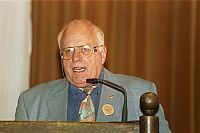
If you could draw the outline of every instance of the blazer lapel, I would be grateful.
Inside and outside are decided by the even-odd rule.
[[[59,88],[55,88],[55,92],[52,92],[50,96],[50,100],[49,98],[48,103],[49,112],[51,120],[56,121],[67,121],[67,107],[68,95],[67,97],[68,89],[68,82],[67,84],[65,80],[64,82]]]
[[[98,112],[97,117],[97,122],[117,122],[121,121],[122,110],[123,106],[123,95],[122,93],[104,85],[102,85],[101,97],[100,100]],[[110,81],[119,85],[120,85],[120,82],[106,70],[105,69],[104,78],[104,79]],[[111,110],[107,110],[103,107],[108,106],[110,108],[114,109],[114,111],[112,114],[108,114],[110,113],[109,111]]]

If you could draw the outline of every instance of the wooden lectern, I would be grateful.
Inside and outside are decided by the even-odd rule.
[[[41,121],[34,122],[32,121],[3,121],[1,122],[0,123],[0,133],[138,133],[139,131],[139,123],[97,123],[87,123],[71,122],[67,122]]]
[[[114,122],[109,123],[101,122],[79,122],[49,121],[0,121],[0,133],[157,133],[159,132],[158,127],[158,117],[154,115],[157,113],[159,104],[157,95],[153,94],[155,93],[148,92],[148,93],[143,94],[140,99],[140,106],[142,113],[143,111],[143,116],[140,116],[140,121],[121,123],[123,122],[118,122],[114,123]]]

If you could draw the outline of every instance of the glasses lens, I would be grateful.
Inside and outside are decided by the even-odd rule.
[[[68,48],[64,49],[63,56],[64,59],[68,59],[71,58],[74,52],[74,48],[70,47],[72,48]]]
[[[92,54],[92,50],[90,46],[86,45],[82,46],[81,46],[79,50],[82,55],[82,56],[87,57],[91,55]]]

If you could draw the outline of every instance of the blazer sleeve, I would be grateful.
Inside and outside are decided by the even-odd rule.
[[[25,105],[24,98],[24,93],[23,91],[20,95],[18,100],[18,104],[16,110],[15,116],[15,120],[28,120],[28,118]]]

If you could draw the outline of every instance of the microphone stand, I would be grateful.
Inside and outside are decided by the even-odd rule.
[[[86,81],[87,83],[96,84],[98,83],[103,84],[107,86],[123,93],[124,97],[124,103],[122,113],[122,122],[127,122],[128,109],[127,108],[127,93],[125,89],[123,87],[111,82],[106,80],[93,78],[94,79],[86,79]]]

